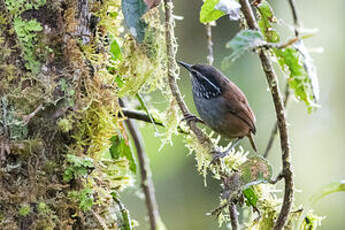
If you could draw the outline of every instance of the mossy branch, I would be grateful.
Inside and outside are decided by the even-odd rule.
[[[168,79],[169,85],[171,92],[179,107],[182,113],[185,118],[190,114],[189,110],[185,103],[179,90],[177,86],[176,78],[177,64],[175,59],[176,53],[176,44],[174,33],[174,20],[172,14],[173,5],[172,0],[164,0],[165,18],[165,31],[167,51],[168,65]],[[212,143],[208,136],[203,133],[196,125],[196,121],[188,122],[189,127],[196,136],[200,144],[204,144],[206,143],[210,146],[212,146]]]

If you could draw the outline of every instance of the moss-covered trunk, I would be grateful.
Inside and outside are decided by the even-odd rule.
[[[117,207],[110,194],[128,185],[132,180],[129,168],[129,162],[125,159],[114,159],[109,152],[111,137],[120,135],[126,138],[122,126],[115,113],[118,107],[118,100],[114,88],[114,77],[110,74],[109,57],[106,51],[111,36],[117,36],[120,30],[119,15],[120,0],[93,1],[85,0],[63,0],[59,1],[49,0],[0,0],[0,183],[0,229],[104,229],[109,228],[116,229],[122,222]]]

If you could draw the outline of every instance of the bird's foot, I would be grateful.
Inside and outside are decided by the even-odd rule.
[[[185,118],[182,118],[180,122],[186,121],[186,122],[189,126],[189,123],[193,121],[195,122],[199,122],[203,124],[205,124],[205,122],[196,116],[192,114],[188,114],[183,117]]]
[[[219,161],[221,159],[225,157],[229,154],[230,151],[228,150],[223,152],[219,151],[213,151],[212,154],[213,159],[212,160],[210,163],[210,165],[212,165]]]
[[[232,150],[233,149],[237,146],[242,138],[243,137],[240,137],[238,138],[233,142],[232,143],[229,148],[228,148],[224,151],[223,152],[219,151],[214,151],[212,152],[213,156],[213,158],[210,164],[210,165],[214,164],[222,158],[226,157]]]

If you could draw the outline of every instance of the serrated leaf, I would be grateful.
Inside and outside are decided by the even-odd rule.
[[[290,88],[294,90],[295,95],[299,100],[304,101],[310,111],[313,106],[315,106],[312,86],[311,81],[305,68],[302,55],[295,49],[290,47],[283,49],[275,49],[274,52],[276,54],[279,63],[283,71],[289,75],[289,84]]]
[[[272,168],[268,161],[260,156],[259,155],[255,155],[249,158],[248,159],[248,160],[239,166],[240,176],[241,183],[245,189],[252,185],[262,183],[266,181],[271,179],[272,175]]]
[[[343,180],[339,182],[336,182],[329,184],[324,187],[317,193],[312,197],[312,201],[315,202],[316,202],[321,199],[328,195],[338,192],[345,192],[345,180]]]
[[[264,39],[262,35],[259,31],[249,30],[243,30],[236,34],[234,38],[229,42],[226,44],[226,48],[230,48],[234,51],[233,52],[229,57],[229,58],[232,62],[242,55],[246,51],[262,45],[266,43],[265,42]]]
[[[130,147],[122,137],[118,136],[114,136],[110,138],[110,140],[112,144],[110,148],[109,149],[111,155],[113,159],[117,160],[118,159],[121,157],[126,157],[129,162],[129,166],[130,170],[134,173],[136,173],[136,163],[132,152]]]
[[[274,15],[272,8],[268,2],[267,1],[263,1],[257,6],[258,11],[259,19],[258,23],[261,31],[264,36],[266,41],[275,43],[280,41],[280,37],[279,33],[275,30],[273,29],[272,25],[273,23],[277,23],[277,19]]]
[[[225,13],[219,10],[215,9],[215,6],[218,4],[219,0],[205,0],[201,8],[200,15],[200,22],[203,23],[208,23],[216,20],[221,17],[225,15]]]
[[[130,32],[135,38],[139,43],[143,41],[145,36],[145,30],[147,26],[147,24],[142,20],[142,16],[147,12],[149,8],[143,0],[122,0],[122,10],[124,17],[124,19],[125,23],[129,29]]]
[[[255,207],[258,200],[258,198],[256,194],[255,193],[254,189],[251,187],[248,188],[243,191],[243,194],[246,199],[246,203],[248,206],[252,206]]]

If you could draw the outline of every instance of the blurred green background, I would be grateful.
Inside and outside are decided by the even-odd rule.
[[[345,78],[344,74],[345,60],[345,13],[345,0],[324,1],[318,0],[297,1],[298,12],[303,26],[307,28],[319,28],[319,34],[305,41],[308,48],[324,47],[324,52],[320,54],[312,54],[317,66],[321,92],[320,99],[321,108],[312,114],[308,114],[305,105],[293,99],[289,104],[288,118],[290,125],[289,130],[292,149],[292,157],[295,176],[295,185],[298,190],[295,195],[297,204],[308,202],[309,197],[326,184],[345,179],[345,110],[344,106],[345,90]],[[208,230],[217,228],[217,220],[204,214],[217,206],[220,187],[208,176],[208,187],[203,187],[203,178],[197,172],[193,155],[187,156],[188,151],[183,145],[182,138],[174,138],[174,146],[166,146],[159,152],[160,142],[154,135],[154,130],[149,124],[141,127],[145,140],[146,149],[150,157],[154,182],[161,215],[168,229]],[[252,53],[248,53],[232,64],[224,73],[244,91],[256,115],[257,121],[257,133],[255,138],[260,152],[264,152],[275,117],[272,100],[267,88],[266,81],[257,56]],[[201,0],[186,1],[182,0],[175,0],[174,14],[183,16],[185,20],[176,22],[176,34],[179,46],[178,59],[191,63],[206,63],[207,46],[204,26],[199,23],[199,12],[201,4]],[[321,229],[334,230],[345,229],[345,193],[336,193],[325,198],[312,206],[317,214],[321,216],[326,216]],[[231,51],[225,48],[225,43],[231,39],[238,30],[237,22],[231,22],[226,16],[217,21],[217,26],[212,28],[215,46],[215,66],[219,68],[224,57],[229,55]],[[127,190],[122,194],[124,202],[131,212],[132,216],[140,222],[140,230],[149,229],[149,226],[143,199],[139,198],[138,187]],[[277,16],[287,23],[292,23],[290,8],[285,0],[272,2]],[[194,113],[195,109],[191,98],[191,87],[187,73],[181,69],[180,88],[190,107]],[[273,165],[275,176],[279,171],[281,167],[279,141],[276,141],[268,159]],[[246,139],[242,144],[244,148],[250,150],[249,144]],[[280,85],[285,86],[285,80],[280,73]],[[159,107],[166,106],[158,99],[155,105]]]

